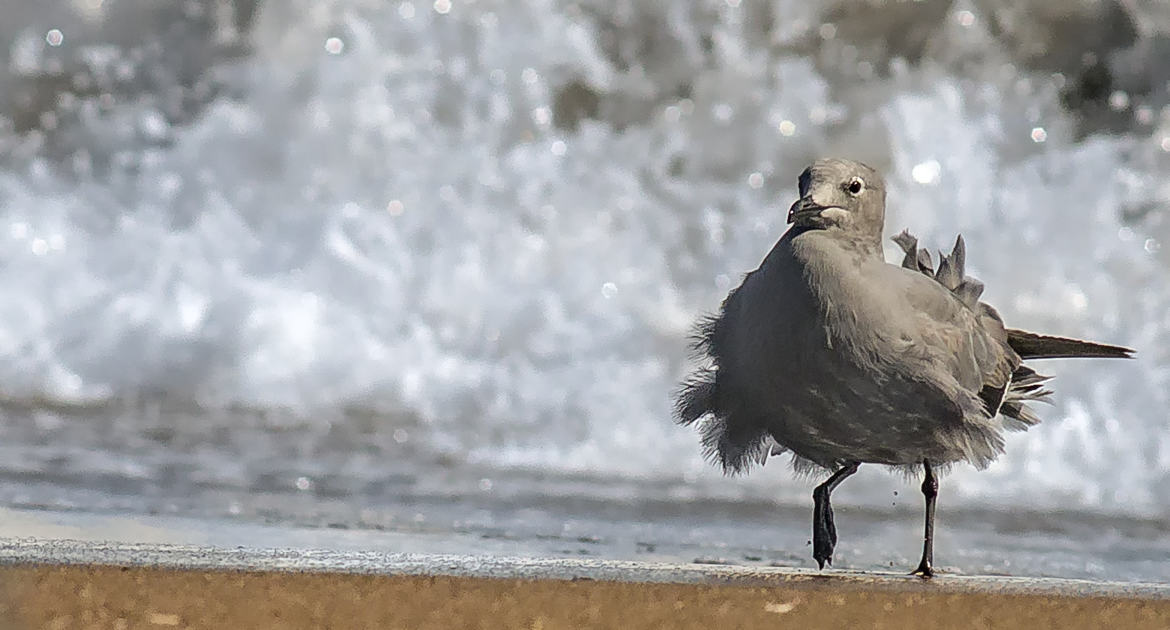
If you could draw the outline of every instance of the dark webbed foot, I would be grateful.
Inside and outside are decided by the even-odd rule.
[[[833,553],[837,540],[834,518],[830,500],[831,492],[846,478],[856,472],[860,464],[859,462],[851,462],[837,471],[825,482],[814,489],[813,495],[814,503],[813,526],[813,556],[822,570],[827,563],[831,566]]]
[[[934,571],[932,566],[927,562],[924,559],[912,573],[912,575],[927,579],[934,577]]]

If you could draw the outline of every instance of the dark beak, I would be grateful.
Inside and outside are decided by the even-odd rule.
[[[801,217],[817,216],[825,207],[814,202],[811,198],[806,196],[799,199],[790,207],[787,218],[787,223],[791,224]]]

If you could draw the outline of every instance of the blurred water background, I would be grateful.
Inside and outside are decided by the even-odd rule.
[[[1155,0],[819,0],[697,2],[437,0],[185,0],[0,0],[0,504],[33,509],[183,515],[357,529],[427,529],[525,541],[534,552],[633,554],[668,548],[677,557],[806,565],[810,480],[794,480],[778,458],[748,477],[727,479],[703,462],[695,434],[670,422],[670,392],[685,370],[688,327],[760,260],[783,230],[798,171],[816,157],[835,155],[867,160],[890,180],[888,234],[910,227],[927,245],[948,248],[958,231],[967,238],[969,267],[1010,325],[1138,347],[1135,362],[1046,362],[1058,394],[1041,427],[1008,437],[1008,452],[986,472],[960,466],[942,482],[939,560],[963,571],[1170,580],[1170,281],[1170,4]],[[920,500],[915,483],[865,466],[835,497],[843,539],[838,564],[874,568],[916,557]]]

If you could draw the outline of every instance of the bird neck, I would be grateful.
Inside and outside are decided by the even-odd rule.
[[[791,238],[796,238],[804,234],[808,234],[815,238],[823,237],[843,251],[854,254],[861,260],[868,258],[876,258],[884,260],[884,251],[882,247],[880,230],[876,234],[862,233],[852,230],[845,230],[837,227],[823,228],[817,228],[801,226],[793,226],[790,230]]]
[[[853,253],[859,261],[874,258],[884,259],[884,252],[882,248],[880,234],[874,235],[840,230],[832,236],[834,240],[843,251]]]

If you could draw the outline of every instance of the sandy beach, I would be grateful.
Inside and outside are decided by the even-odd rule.
[[[928,582],[900,574],[563,558],[394,553],[350,550],[229,548],[157,543],[106,543],[66,539],[9,538],[0,541],[0,616],[5,628],[571,628],[594,627],[635,628],[846,627],[901,628],[1081,628],[1170,628],[1170,585],[1008,577],[944,576]]]
[[[772,585],[645,583],[544,579],[513,579],[437,576],[386,576],[316,573],[208,571],[89,566],[11,566],[0,570],[5,627],[14,628],[363,628],[699,628],[788,627],[959,628],[1163,628],[1170,627],[1170,600],[1072,594],[997,594],[944,586],[939,588],[902,582],[866,586],[851,579],[781,580]]]

